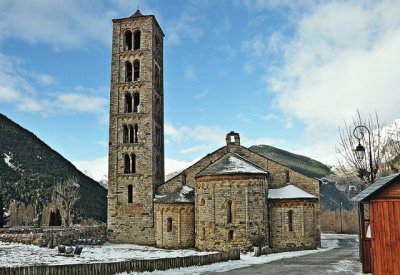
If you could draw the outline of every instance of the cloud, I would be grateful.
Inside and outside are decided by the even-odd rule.
[[[196,152],[198,152],[208,148],[208,146],[206,145],[199,145],[191,147],[184,149],[180,150],[179,153],[182,154],[186,154]]]
[[[204,90],[204,91],[200,93],[195,95],[194,98],[196,100],[198,100],[204,97],[208,94],[208,89]]]
[[[80,48],[89,45],[89,43],[109,45],[109,39],[111,32],[111,19],[117,16],[117,11],[106,9],[104,3],[91,0],[87,1],[71,0],[67,1],[59,0],[32,0],[28,1],[0,1],[0,16],[2,19],[0,22],[0,40],[11,38],[16,38],[32,44],[44,43],[52,46],[56,49]]]
[[[165,158],[165,175],[185,169],[195,163],[200,159],[198,158],[191,160],[178,160],[170,158]]]
[[[203,32],[198,26],[197,18],[194,16],[190,16],[186,14],[182,14],[179,18],[174,17],[174,19],[167,23],[166,28],[166,32],[169,34],[166,38],[166,44],[177,45],[182,44],[182,40],[189,39],[194,42],[198,41],[202,36]]]
[[[295,37],[283,48],[284,54],[284,66],[277,72],[267,77],[269,88],[277,93],[275,103],[287,115],[298,119],[304,123],[308,129],[335,128],[352,115],[357,108],[363,113],[367,113],[377,111],[380,117],[385,120],[393,120],[399,114],[393,111],[400,100],[400,94],[398,90],[400,83],[400,53],[397,48],[400,43],[400,17],[396,16],[400,11],[400,3],[392,1],[366,2],[345,2],[340,1],[320,4],[309,14],[304,14],[298,23]]]
[[[252,122],[247,116],[246,114],[242,113],[237,113],[236,118],[237,116],[237,118],[240,122],[248,124]]]
[[[189,80],[197,80],[198,78],[193,66],[190,66],[186,68],[184,72],[185,78]]]
[[[39,113],[44,116],[55,114],[95,113],[102,113],[108,104],[108,99],[104,97],[92,96],[89,94],[102,94],[97,91],[103,91],[103,88],[95,89],[78,86],[73,88],[61,88],[70,90],[72,92],[61,92],[39,93],[30,82],[40,81],[48,89],[54,89],[53,86],[56,82],[52,76],[46,74],[23,70],[18,67],[23,63],[23,60],[12,57],[6,57],[0,53],[0,103],[4,103],[13,104],[18,111]]]
[[[106,180],[108,179],[108,158],[109,157],[106,156],[92,160],[88,160],[72,161],[73,164],[81,171],[90,177],[97,181]]]

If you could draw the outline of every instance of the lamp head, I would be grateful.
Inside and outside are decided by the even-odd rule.
[[[365,153],[365,149],[360,143],[359,141],[359,143],[355,149],[355,154],[358,161],[362,161],[364,159]]]

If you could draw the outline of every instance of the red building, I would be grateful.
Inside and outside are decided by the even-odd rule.
[[[351,200],[357,201],[359,206],[360,238],[360,257],[364,273],[372,273],[378,275],[400,274],[400,172],[386,177],[381,178],[357,195]]]

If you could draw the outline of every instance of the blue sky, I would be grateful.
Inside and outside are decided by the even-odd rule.
[[[140,0],[140,8],[143,14],[154,14],[165,33],[164,55],[165,103],[165,139],[167,172],[174,170],[224,145],[225,134],[231,130],[241,133],[242,145],[267,144],[315,158],[325,162],[331,162],[338,136],[338,127],[355,116],[358,108],[363,115],[376,111],[382,120],[388,123],[400,117],[398,110],[400,79],[400,1],[393,1],[201,0]],[[33,132],[45,142],[83,170],[88,170],[97,180],[106,174],[112,19],[130,16],[136,9],[139,0],[54,0],[0,1],[0,112]]]

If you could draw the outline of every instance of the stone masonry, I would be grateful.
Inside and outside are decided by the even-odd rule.
[[[164,172],[163,97],[163,33],[154,16],[144,16],[138,11],[129,18],[113,19],[112,59],[111,72],[110,107],[109,156],[108,220],[109,240],[117,242],[125,242],[151,245],[155,245],[155,228],[153,199],[155,188],[163,183]]]

